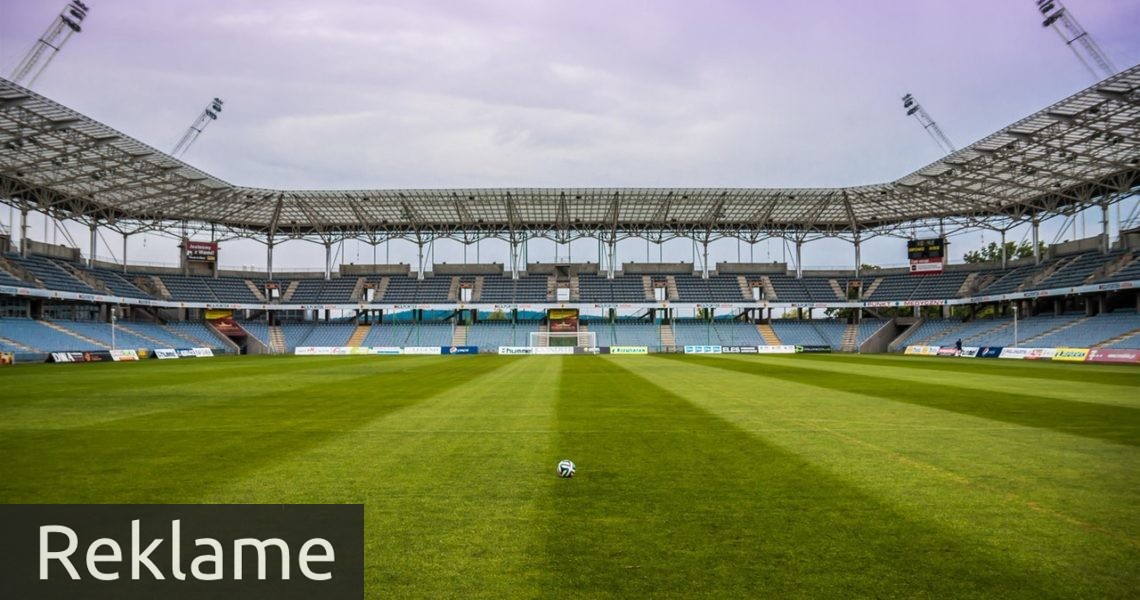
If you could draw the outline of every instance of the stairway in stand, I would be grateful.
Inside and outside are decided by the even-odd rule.
[[[676,351],[675,333],[670,323],[662,323],[660,326],[660,340],[664,351]]]
[[[362,345],[370,330],[370,324],[358,324],[358,325],[349,339],[347,343],[347,347],[359,347]]]
[[[464,324],[459,324],[454,327],[451,343],[452,346],[463,346],[467,345],[468,333],[468,325]]]
[[[271,353],[278,354],[284,354],[286,351],[286,344],[285,337],[280,326],[269,326],[269,339],[268,343]]]
[[[768,324],[761,323],[756,325],[757,330],[763,339],[766,345],[782,345],[781,341],[778,337],[773,328]]]
[[[841,352],[856,352],[858,349],[857,344],[859,327],[855,324],[848,324],[842,338]]]

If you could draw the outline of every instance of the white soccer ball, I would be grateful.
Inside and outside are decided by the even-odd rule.
[[[558,463],[557,471],[559,476],[563,478],[569,478],[574,476],[576,469],[575,464],[566,458]]]

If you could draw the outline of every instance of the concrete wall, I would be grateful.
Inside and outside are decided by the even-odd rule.
[[[625,274],[689,274],[694,273],[695,269],[694,265],[687,263],[631,263],[622,263],[621,272]]]
[[[505,272],[502,263],[463,264],[458,264],[438,263],[433,265],[432,272],[436,275],[501,275]]]

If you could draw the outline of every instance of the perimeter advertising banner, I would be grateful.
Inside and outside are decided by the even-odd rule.
[[[451,346],[447,347],[442,347],[442,353],[446,355],[475,354],[478,354],[478,347],[474,346]]]
[[[500,346],[497,353],[501,355],[533,355],[534,348],[530,347],[506,346]]]
[[[1106,363],[1115,363],[1140,364],[1140,350],[1132,349],[1090,349],[1087,356],[1087,362]]]
[[[934,356],[938,355],[941,346],[911,345],[906,347],[904,354],[909,355],[915,355]]]
[[[976,356],[979,358],[997,358],[1001,356],[1004,347],[980,347]]]
[[[722,354],[722,346],[718,345],[686,345],[684,348],[684,354]]]
[[[1052,360],[1066,362],[1085,362],[1089,355],[1090,350],[1086,348],[1068,348],[1063,347],[1056,348]]]
[[[958,356],[960,357],[973,358],[977,357],[979,351],[979,347],[963,347],[961,351]]]
[[[79,363],[102,362],[109,362],[113,360],[110,351],[85,351],[81,352],[54,352],[49,355],[48,362],[59,363]]]
[[[117,362],[132,361],[139,361],[139,356],[136,350],[132,349],[128,349],[124,350],[111,350],[110,353],[113,361]]]
[[[607,352],[610,354],[641,355],[648,354],[648,346],[609,346]]]
[[[178,359],[179,357],[177,352],[173,349],[166,348],[164,349],[155,349],[152,355],[158,359]]]

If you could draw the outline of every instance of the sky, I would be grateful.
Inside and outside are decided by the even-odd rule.
[[[912,92],[959,148],[1095,83],[1054,30],[1043,28],[1033,0],[896,0],[781,2],[762,0],[580,0],[572,3],[535,0],[323,0],[319,2],[230,0],[91,0],[82,33],[72,37],[32,89],[156,148],[170,150],[213,96],[224,99],[224,110],[184,157],[184,161],[235,185],[289,189],[484,187],[829,187],[890,182],[943,156],[915,119],[905,117],[900,97]],[[1120,70],[1140,63],[1140,0],[1069,0],[1065,4]],[[8,76],[65,4],[40,0],[0,0],[0,71]],[[776,241],[741,247],[731,240],[713,246],[713,260],[783,260],[785,249]],[[854,258],[850,243],[834,240],[808,244],[803,257],[807,267],[848,266]],[[130,261],[177,262],[176,242],[152,235],[131,238]],[[314,243],[292,242],[276,249],[275,267],[319,268],[324,254]],[[863,262],[896,266],[905,262],[904,241],[880,238],[863,244]],[[532,262],[569,254],[576,260],[597,260],[597,242],[581,241],[567,250],[539,240],[529,249]],[[264,267],[264,247],[250,241],[223,244],[221,265]],[[691,260],[691,243],[680,241],[647,251],[650,259]],[[413,246],[397,242],[378,250],[378,258],[414,263]],[[343,262],[372,262],[372,247],[348,241],[340,251]],[[954,258],[998,234],[977,232],[952,240]],[[436,262],[464,260],[462,244],[441,241],[435,248]],[[646,243],[635,240],[619,246],[619,260],[646,261]],[[478,247],[479,260],[505,262],[506,245],[488,241]],[[121,257],[121,240],[101,241],[98,255]],[[71,227],[76,244],[87,251],[86,231]],[[43,223],[33,221],[33,239],[45,239]],[[1090,218],[1086,235],[1099,232]]]

